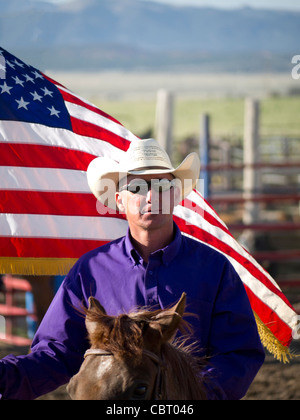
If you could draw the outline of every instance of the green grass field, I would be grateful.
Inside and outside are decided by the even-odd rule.
[[[174,104],[174,118],[173,135],[176,142],[181,140],[190,135],[198,135],[200,131],[201,114],[208,113],[211,118],[211,133],[213,137],[218,137],[235,138],[243,136],[244,116],[244,100],[239,98],[201,99],[184,99],[176,98]],[[276,97],[269,97],[261,100],[260,133],[264,136],[283,136],[300,137],[300,96],[280,96]],[[149,129],[154,129],[155,121],[155,111],[156,103],[152,100],[139,100],[110,101],[106,100],[96,103],[101,109],[117,118],[121,123],[135,134],[142,137]]]

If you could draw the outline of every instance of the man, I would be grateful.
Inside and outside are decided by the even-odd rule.
[[[187,295],[187,310],[197,316],[190,318],[199,347],[209,358],[209,367],[206,374],[210,376],[208,399],[239,399],[243,397],[264,360],[264,352],[261,345],[252,311],[243,284],[228,260],[215,250],[193,239],[183,236],[173,221],[172,213],[174,206],[194,188],[199,175],[200,165],[198,156],[193,152],[174,170],[168,156],[154,139],[133,141],[120,164],[105,158],[98,158],[91,162],[87,172],[89,186],[100,202],[105,203],[114,211],[114,203],[127,217],[129,228],[126,236],[113,241],[82,256],[70,271],[56,295],[35,336],[30,354],[22,357],[7,356],[0,363],[0,393],[4,399],[32,399],[65,383],[78,371],[83,360],[83,355],[88,347],[87,334],[83,318],[76,309],[87,303],[89,296],[95,296],[111,316],[129,311],[138,306],[154,306],[164,308],[178,300],[184,290]]]

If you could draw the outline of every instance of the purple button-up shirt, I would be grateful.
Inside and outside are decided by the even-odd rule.
[[[210,356],[209,362],[214,369],[209,388],[209,398],[241,399],[264,361],[264,352],[258,334],[254,317],[243,284],[229,261],[220,253],[197,241],[182,235],[175,224],[173,241],[166,247],[151,254],[147,265],[132,246],[129,230],[125,237],[116,240],[83,255],[70,271],[54,298],[35,336],[30,354],[16,357],[11,354],[0,361],[0,396],[4,399],[33,399],[52,390],[65,383],[78,371],[83,360],[83,354],[89,346],[84,318],[80,312],[76,310],[88,305],[89,296],[95,296],[111,316],[128,312],[139,306],[154,306],[164,308],[173,304],[179,299],[184,290],[187,294],[187,311],[198,315],[187,319],[193,326],[195,339],[199,341],[199,348],[204,349],[206,354]],[[210,367],[207,372],[213,372]]]

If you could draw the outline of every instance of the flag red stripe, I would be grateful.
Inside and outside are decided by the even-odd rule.
[[[122,137],[117,135],[106,129],[100,126],[91,123],[86,121],[81,120],[71,116],[71,120],[72,128],[75,133],[79,135],[91,137],[99,139],[105,141],[122,150],[125,151],[129,148],[130,142]]]
[[[267,280],[266,276],[248,260],[228,245],[209,233],[203,229],[194,225],[188,225],[187,227],[185,220],[179,218],[174,216],[175,220],[182,232],[187,233],[197,238],[206,243],[211,245],[225,254],[233,258],[249,271],[252,275],[268,288],[271,292],[281,297],[281,298],[289,307],[293,309],[291,305],[284,295],[273,284]]]
[[[7,237],[0,237],[0,241],[1,257],[6,257],[15,258],[19,257],[26,258],[78,258],[85,253],[98,247],[108,242],[108,241],[85,240],[81,239],[77,240],[73,239],[37,238]]]
[[[7,143],[0,143],[0,166],[38,167],[57,168],[77,170],[86,171],[89,164],[95,157],[94,155],[82,151],[63,148],[63,147],[40,145],[15,143],[11,144]]]
[[[46,214],[66,216],[101,217],[111,217],[125,219],[125,215],[110,211],[108,214],[107,208],[102,205],[91,193],[76,193],[54,192],[31,191],[13,190],[0,190],[0,213],[25,214]]]

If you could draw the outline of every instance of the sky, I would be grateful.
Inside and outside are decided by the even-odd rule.
[[[235,0],[150,0],[162,3],[176,5],[181,6],[185,5],[200,6],[208,6],[227,9],[234,8],[238,8],[246,6],[257,8],[274,9],[287,10],[291,10],[300,11],[300,0]],[[59,3],[68,2],[74,0],[42,0],[45,1],[50,1],[54,3]],[[141,1],[150,1],[148,0],[138,0]],[[43,1],[41,0],[35,0],[38,1]]]
[[[155,0],[155,1],[168,4],[179,5],[208,6],[222,8],[237,8],[246,6],[250,6],[256,8],[280,9],[289,10],[300,10],[300,4],[299,0],[236,0]],[[139,0],[144,1],[146,0]]]

